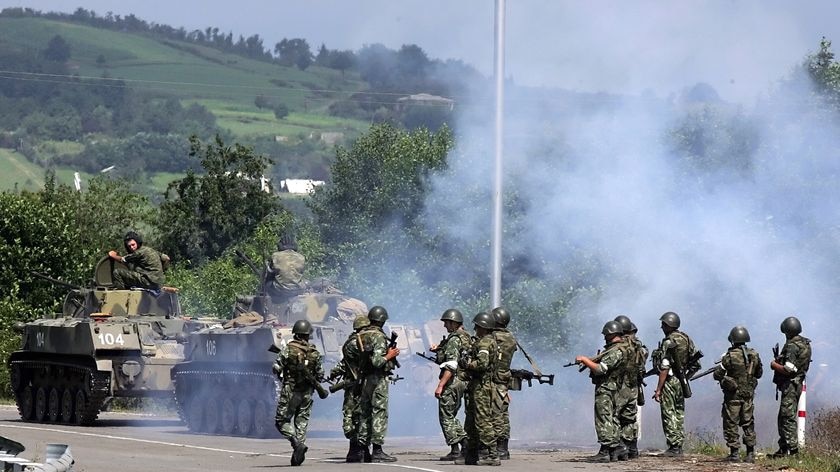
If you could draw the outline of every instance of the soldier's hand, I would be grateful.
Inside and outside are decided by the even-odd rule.
[[[444,387],[440,385],[439,384],[435,390],[434,394],[436,398],[440,399],[442,394],[443,388]]]
[[[397,348],[389,348],[385,356],[385,359],[390,361],[391,360],[395,358],[400,354],[400,350]]]
[[[111,250],[108,254],[111,259],[118,260],[121,258],[115,250]]]
[[[654,394],[652,398],[658,403],[661,402],[661,394],[660,390],[655,390]]]
[[[435,352],[437,350],[438,346],[438,344],[432,344],[429,349],[429,351]]]

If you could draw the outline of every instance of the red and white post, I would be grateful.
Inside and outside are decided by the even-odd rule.
[[[805,431],[807,411],[806,410],[806,385],[803,381],[801,394],[799,398],[798,406],[797,429],[797,437],[798,445],[800,448],[804,446],[805,442]]]

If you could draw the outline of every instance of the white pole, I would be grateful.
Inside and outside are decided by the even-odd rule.
[[[491,239],[491,269],[492,273],[491,280],[491,291],[492,307],[501,306],[502,224],[502,167],[503,145],[503,112],[504,90],[504,48],[505,0],[495,0],[495,61],[494,65],[495,85],[495,141],[494,182],[492,199],[493,207],[493,233]]]
[[[805,444],[805,437],[806,415],[807,414],[806,407],[806,385],[803,381],[801,393],[799,398],[798,405],[797,430],[797,437],[798,445],[801,449]]]

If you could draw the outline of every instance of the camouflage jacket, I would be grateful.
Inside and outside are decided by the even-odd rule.
[[[449,370],[455,372],[458,378],[462,380],[467,380],[467,375],[463,368],[459,368],[458,364],[461,356],[461,352],[469,350],[471,343],[471,337],[462,327],[448,334],[448,335],[435,352],[436,362],[441,366],[441,376],[444,370]]]
[[[293,339],[282,348],[276,360],[277,367],[282,374],[285,383],[294,391],[307,391],[311,392],[314,387],[312,379],[321,379],[324,375],[321,356],[313,344],[303,340]]]
[[[626,374],[627,358],[632,355],[632,349],[628,343],[622,341],[618,341],[606,345],[600,356],[597,369],[590,371],[590,376],[594,385],[596,385],[596,390],[602,390],[617,391],[624,383]]]
[[[124,260],[127,267],[131,270],[145,275],[151,282],[160,286],[165,283],[165,278],[160,253],[150,247],[142,246],[135,251],[124,256]]]
[[[392,361],[385,360],[388,348],[388,340],[381,327],[372,325],[364,328],[358,333],[361,348],[363,349],[360,363],[362,375],[368,375],[378,373],[386,374],[392,370],[394,365]]]
[[[511,372],[510,368],[514,354],[517,350],[517,341],[511,332],[508,329],[502,328],[493,331],[491,335],[493,336],[498,348],[497,360],[493,379],[497,384],[508,385],[511,379]]]
[[[292,250],[276,251],[272,255],[270,266],[271,271],[274,276],[274,283],[276,287],[288,290],[295,290],[304,288],[303,283],[303,276],[305,265],[305,257],[296,251]]]
[[[628,334],[624,340],[628,347],[628,354],[625,360],[625,366],[626,374],[624,377],[624,386],[630,388],[637,388],[645,372],[645,366],[649,354],[646,346],[633,334]]]
[[[488,334],[475,340],[472,344],[469,357],[466,362],[465,369],[468,372],[471,382],[480,383],[491,382],[495,370],[498,354],[498,347],[492,334]]]
[[[683,332],[678,330],[674,330],[663,339],[654,354],[654,364],[657,369],[662,370],[669,370],[669,375],[678,375],[677,368],[681,368],[684,373],[699,370],[699,363],[692,366],[686,365],[690,357],[696,352],[696,348],[693,342],[688,335]]]
[[[726,353],[722,356],[720,364],[713,373],[715,380],[719,381],[724,394],[724,399],[752,399],[759,379],[763,374],[763,367],[757,351],[744,345],[730,347]]]
[[[357,332],[352,332],[348,337],[342,347],[342,353],[343,375],[348,379],[358,379],[361,375],[363,348],[361,342],[361,338]]]
[[[812,352],[809,338],[797,335],[787,340],[780,354],[780,358],[787,374],[788,379],[804,379],[810,365]]]

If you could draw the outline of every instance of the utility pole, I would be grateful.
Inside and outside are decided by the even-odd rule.
[[[503,200],[502,196],[503,140],[504,71],[504,48],[505,0],[495,0],[494,57],[495,99],[495,140],[494,179],[492,200],[493,212],[492,222],[493,232],[491,239],[491,294],[492,308],[501,306],[502,237],[502,216]]]

